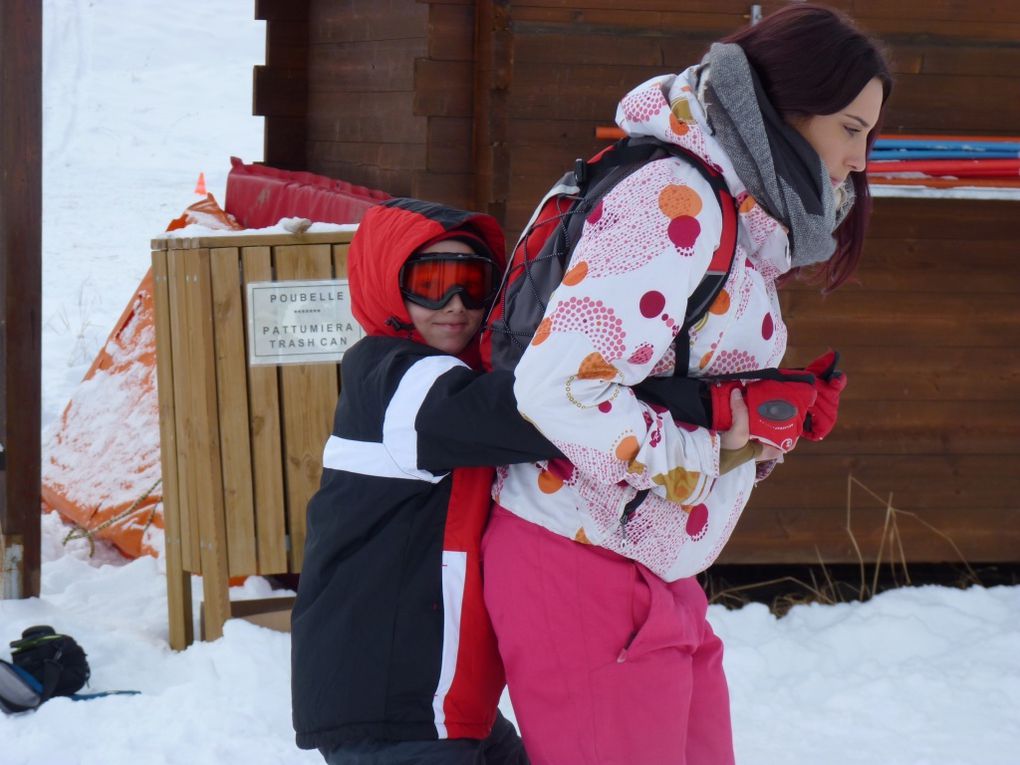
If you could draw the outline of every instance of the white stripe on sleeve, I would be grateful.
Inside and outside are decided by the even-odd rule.
[[[383,425],[383,443],[396,465],[410,476],[430,480],[431,473],[418,469],[417,433],[414,427],[417,415],[425,398],[438,378],[443,374],[458,366],[467,368],[466,364],[452,356],[428,356],[414,363],[405,373],[387,408]],[[441,480],[441,476],[432,482]]]
[[[326,443],[323,454],[323,468],[345,471],[362,475],[386,478],[411,479],[423,480],[434,484],[441,481],[445,474],[437,476],[427,471],[421,470],[410,472],[403,469],[398,465],[382,443],[346,439],[331,435]]]
[[[433,708],[437,733],[440,739],[449,738],[445,722],[445,713],[444,702],[454,680],[459,649],[460,630],[466,575],[466,565],[467,553],[462,551],[444,551],[442,555],[442,585],[444,616],[443,642],[440,675],[433,701]]]
[[[414,424],[422,403],[438,377],[453,368],[467,365],[452,356],[437,356],[423,358],[411,366],[404,375],[384,415],[382,443],[353,440],[331,435],[325,445],[323,455],[323,468],[377,477],[423,480],[432,483],[440,482],[449,473],[435,474],[417,467],[417,435]]]

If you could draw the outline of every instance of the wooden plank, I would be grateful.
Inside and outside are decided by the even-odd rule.
[[[309,10],[309,0],[255,0],[255,19],[271,21],[282,20],[300,20],[308,18]]]
[[[242,286],[240,276],[239,248],[216,248],[209,250],[212,297],[212,311],[215,342],[215,362],[224,512],[229,576],[242,576],[258,573],[257,563],[252,475],[252,460],[249,427],[249,404],[247,392],[246,356]]]
[[[39,3],[27,0],[0,3],[0,73],[0,214],[0,449],[0,597],[32,598],[40,594],[41,550],[40,498],[41,342],[42,88],[43,12]]]
[[[224,510],[217,403],[212,291],[210,281],[209,250],[186,250],[182,255],[185,274],[185,302],[193,331],[188,338],[187,370],[190,380],[186,393],[191,399],[189,426],[189,445],[194,468],[193,478],[198,519],[203,585],[203,611],[205,618],[205,640],[215,640],[222,636],[222,627],[229,615],[227,543]]]
[[[193,237],[166,237],[152,240],[153,249],[183,250],[207,248],[232,247],[269,246],[281,244],[331,244],[335,242],[349,242],[353,236],[353,230],[335,230],[300,234],[282,233],[269,234],[263,233],[238,233],[230,232],[219,235],[208,235]]]
[[[664,47],[674,42],[673,38],[650,39],[605,31],[597,34],[587,30],[581,31],[571,25],[564,26],[556,33],[530,34],[525,30],[518,29],[514,41],[514,64],[543,64],[550,66],[603,65],[617,63],[633,65],[665,67]]]
[[[917,454],[966,455],[1015,455],[1020,466],[1020,400],[1014,396],[1012,400],[917,401],[899,398],[895,400],[848,398],[841,403],[838,427],[824,442],[804,442],[797,453],[841,455],[912,455]]]
[[[496,3],[478,5],[476,24],[476,61],[473,86],[474,94],[472,127],[473,133],[472,156],[473,192],[472,207],[492,215],[504,224],[510,181],[511,152],[507,142],[508,116],[508,105],[513,77],[513,54],[514,36],[510,20],[510,3],[506,0]]]
[[[473,120],[466,118],[428,117],[428,141],[426,149],[427,158],[425,167],[429,172],[440,173],[472,173],[474,168],[473,157]]]
[[[332,419],[338,393],[337,373],[334,364],[284,365],[280,371],[287,515],[290,543],[291,571],[300,571],[304,549],[306,504],[317,488],[321,474],[321,458],[323,445],[331,431]],[[330,245],[282,246],[274,248],[273,256],[277,281],[327,279],[332,278],[332,254]]]
[[[868,33],[892,45],[905,39],[910,40],[935,38],[948,41],[961,40],[971,44],[992,44],[1020,40],[1020,23],[1004,21],[992,21],[962,17],[947,19],[920,18],[909,21],[897,18],[882,18],[877,16],[856,14],[856,20],[859,26]]]
[[[559,146],[554,145],[540,146],[542,145],[530,146],[527,150],[515,152],[512,157],[513,162],[512,171],[515,176],[523,176],[543,180],[547,188],[560,178],[567,169],[572,169],[576,158],[583,156],[587,158],[596,152],[571,156]],[[541,197],[537,197],[533,201],[536,205]]]
[[[414,102],[413,113],[417,115],[451,117],[473,117],[473,89],[474,75],[471,62],[451,61],[437,61],[421,58],[414,62]]]
[[[524,0],[514,3],[515,8],[562,8],[574,12],[589,9],[621,9],[618,0]],[[737,13],[747,13],[747,4],[738,0],[686,0],[683,4],[684,11],[688,13],[722,12]],[[627,12],[635,12],[674,11],[677,7],[675,0],[635,0],[627,4]],[[836,7],[840,6],[840,0],[836,0],[831,6]],[[842,0],[845,6],[854,0]],[[781,4],[773,2],[770,6],[778,6]],[[770,7],[766,2],[765,7]]]
[[[590,156],[610,142],[595,139],[595,126],[590,120],[570,119],[508,119],[507,138],[514,151],[524,147],[556,145],[564,157]]]
[[[403,0],[349,0],[343,3],[323,2],[313,2],[310,14],[310,43],[397,40],[423,39],[427,36],[428,7]]]
[[[822,560],[827,564],[858,563],[859,558],[846,528],[847,508],[819,509],[808,507],[760,508],[753,497],[719,559],[720,564],[745,563],[782,563],[815,564]],[[1020,562],[1020,511],[1013,509],[967,507],[965,512],[958,509],[927,510],[896,516],[907,563],[1015,563]],[[886,505],[869,498],[858,487],[851,496],[853,503],[850,525],[864,561],[871,564],[878,558],[886,514]],[[887,541],[880,559],[887,564],[891,557]]]
[[[252,366],[248,372],[249,422],[254,480],[254,498],[258,563],[258,572],[263,575],[288,572],[282,440],[277,366]],[[244,283],[272,280],[271,248],[267,246],[242,248]]]
[[[474,196],[474,177],[470,174],[436,174],[424,172],[417,172],[413,174],[410,196],[428,200],[467,210],[473,206]]]
[[[278,19],[266,23],[266,66],[272,69],[284,69],[297,70],[306,69],[308,65],[309,35],[309,27],[307,19],[295,20]]]
[[[307,72],[303,69],[279,69],[258,65],[253,68],[253,111],[254,115],[300,117],[306,114],[308,103]]]
[[[154,295],[160,437],[162,494],[164,531],[164,555],[166,567],[170,647],[175,650],[182,650],[193,642],[193,624],[191,582],[190,575],[183,567],[177,431],[174,397],[171,313],[167,251],[153,251],[152,256]]]
[[[678,30],[662,29],[657,30],[645,29],[636,34],[630,31],[623,35],[617,27],[581,27],[565,25],[516,28],[514,55],[515,62],[553,66],[582,65],[589,66],[640,66],[654,68],[658,74],[678,72],[702,60],[711,44],[733,29],[726,24],[719,31],[682,29]]]
[[[905,198],[883,197],[874,200],[874,211],[868,233],[869,243],[876,239],[956,240],[961,241],[1012,240],[1015,235],[1014,219],[1018,207],[1016,201],[992,200],[967,200],[940,198]]]
[[[509,104],[509,116],[513,119],[589,119],[593,125],[612,123],[618,101],[635,86],[655,75],[663,74],[661,66],[609,65],[564,66],[551,68],[546,65],[523,62],[514,65],[514,87]]]
[[[846,508],[845,483],[848,475],[853,475],[881,496],[894,491],[897,506],[907,510],[923,511],[931,508],[954,509],[964,515],[971,508],[1017,508],[1020,489],[1020,473],[1017,469],[1020,455],[954,455],[932,454],[897,455],[832,455],[810,454],[805,451],[795,453],[755,490],[755,507],[821,509]]]
[[[433,60],[460,61],[474,61],[475,21],[475,9],[472,5],[430,4],[428,16],[428,58]]]
[[[307,145],[309,162],[315,164],[322,162],[338,163],[358,167],[371,168],[376,170],[406,172],[426,169],[426,144],[386,143],[358,143],[334,141],[309,141]],[[343,175],[344,180],[352,180]]]
[[[971,347],[1015,349],[1020,343],[1020,315],[1013,306],[984,300],[981,296],[962,293],[940,295],[937,301],[925,293],[903,293],[891,302],[887,294],[841,290],[826,297],[806,292],[781,292],[782,314],[798,344],[837,347],[866,346]]]
[[[1020,22],[1020,10],[1012,0],[991,0],[978,4],[953,0],[899,0],[895,3],[888,3],[881,0],[853,0],[853,10],[856,18],[885,19],[901,22],[900,28],[913,31],[926,21],[973,22],[999,23],[1006,22]]]
[[[350,243],[335,244],[331,251],[333,271],[335,278],[340,279],[348,279],[348,259]]]
[[[521,34],[538,34],[555,33],[568,25],[580,33],[602,33],[617,30],[620,35],[650,37],[681,33],[718,39],[745,26],[749,18],[749,9],[746,3],[738,10],[730,10],[720,7],[717,12],[687,12],[667,10],[588,8],[563,8],[524,6],[513,3],[514,31]]]
[[[1015,402],[1020,395],[1020,353],[1005,353],[999,348],[943,347],[919,347],[909,345],[884,347],[866,346],[841,347],[841,366],[849,376],[849,384],[841,400],[873,401],[878,400],[953,402],[953,406],[974,400],[988,402]],[[795,345],[788,348],[782,365],[792,367],[804,366],[826,349],[817,346]]]
[[[749,19],[749,4],[736,2],[684,2],[682,11],[678,11],[676,2],[628,4],[625,9],[613,0],[593,0],[554,2],[532,2],[526,4],[514,3],[514,27],[531,32],[530,25],[539,22],[562,25],[571,24],[581,29],[619,28],[629,34],[644,32],[654,34],[663,29],[686,30],[697,33],[711,32],[717,38],[746,26]],[[1006,0],[977,12],[973,9],[980,7],[969,3],[964,10],[959,5],[951,6],[940,15],[930,15],[923,10],[902,14],[900,4],[875,0],[864,10],[859,0],[837,0],[827,5],[849,12],[863,31],[893,44],[905,37],[932,37],[983,41],[1008,41],[1020,38],[1016,7],[1011,0]],[[761,3],[764,16],[770,14],[786,3],[771,1]],[[999,14],[999,6],[1010,9]]]
[[[337,141],[360,143],[411,143],[424,144],[427,139],[427,122],[424,116],[417,115],[414,111],[414,94],[410,92],[354,93],[315,92],[308,95],[308,140]],[[351,115],[357,115],[357,119],[351,119]]]
[[[343,162],[323,160],[315,160],[310,158],[307,170],[334,178],[340,178],[350,182],[385,192],[393,196],[412,196],[413,177],[407,171],[400,169],[384,169],[353,162]]]
[[[414,90],[414,60],[423,57],[427,51],[424,38],[411,40],[402,39],[311,45],[309,49],[309,92],[367,92],[371,93]]]
[[[898,79],[894,96],[890,102],[885,119],[885,130],[908,130],[919,133],[934,132],[953,132],[967,134],[982,134],[990,132],[1015,132],[1020,119],[1020,77],[987,77],[926,74],[904,74]],[[975,96],[987,92],[989,97]],[[1016,32],[1020,36],[1020,24]]]
[[[167,252],[168,289],[171,344],[171,357],[181,361],[173,369],[173,396],[175,411],[175,441],[177,446],[178,480],[178,502],[180,518],[181,558],[184,571],[201,574],[201,558],[199,550],[199,532],[197,520],[197,500],[194,475],[197,471],[192,440],[193,399],[190,394],[189,353],[190,338],[192,333],[191,318],[188,312],[184,251]]]
[[[264,150],[265,164],[281,169],[294,170],[306,170],[305,147],[304,141],[307,130],[306,117],[266,116],[264,120]],[[242,224],[247,223],[239,215],[239,219]]]
[[[897,43],[893,51],[894,62],[902,62],[898,70],[934,75],[1005,76],[1020,71],[1020,48],[1012,45],[969,45],[961,43],[921,39],[917,41],[902,41]],[[909,61],[910,67],[902,66]]]
[[[957,292],[963,289],[970,293],[986,293],[987,300],[1007,300],[1020,290],[1020,270],[1010,267],[1016,255],[1016,244],[1011,240],[897,239],[877,239],[869,238],[866,242],[861,265],[847,289],[862,289],[871,292],[919,292],[934,293]],[[783,286],[783,290],[818,291],[818,286],[795,280]]]

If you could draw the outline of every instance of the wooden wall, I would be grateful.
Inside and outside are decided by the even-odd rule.
[[[612,0],[256,0],[256,15],[267,20],[267,63],[255,71],[255,112],[266,116],[266,163],[277,166],[310,170],[397,194],[407,194],[488,210],[504,221],[511,237],[524,225],[539,194],[577,157],[597,151],[594,126],[612,124],[617,100],[634,85],[655,74],[680,70],[699,59],[712,41],[749,23],[750,3],[739,0],[640,0],[625,4]],[[889,132],[1011,134],[1020,126],[1020,3],[1001,1],[981,4],[958,0],[834,0],[830,4],[851,14],[863,28],[881,38],[889,51],[898,85],[885,124]],[[771,0],[761,3],[766,14],[785,3]]]
[[[857,281],[824,298],[805,284],[791,284],[782,290],[783,314],[790,327],[791,345],[784,363],[804,365],[829,345],[840,350],[850,377],[837,429],[824,443],[801,442],[789,461],[758,487],[722,560],[728,562],[816,561],[815,546],[825,562],[855,562],[857,557],[845,528],[849,500],[852,507],[851,525],[866,558],[877,556],[889,497],[898,510],[905,555],[916,561],[994,561],[1020,561],[1020,279],[1016,264],[1020,249],[1014,228],[1020,201],[879,198]],[[848,495],[848,476],[860,481]],[[953,540],[960,553],[939,532]]]
[[[610,0],[521,0],[505,4],[512,24],[512,48],[503,62],[511,71],[507,109],[491,118],[505,120],[510,168],[508,181],[477,189],[478,206],[506,211],[505,224],[510,232],[516,232],[528,221],[534,201],[576,156],[588,156],[601,146],[592,136],[592,125],[612,125],[618,99],[635,85],[658,73],[679,71],[698,61],[713,41],[746,25],[751,3],[738,0],[639,0],[625,4]],[[1015,134],[1020,126],[1020,2],[973,3],[960,0],[837,0],[828,4],[850,13],[863,28],[882,39],[889,51],[896,80],[895,96],[888,112],[885,130],[903,132]],[[773,0],[761,3],[766,14],[787,3]]]
[[[306,169],[388,191],[489,211],[503,221],[511,240],[525,223],[538,197],[576,158],[599,150],[594,126],[612,124],[618,99],[633,86],[655,74],[680,70],[699,60],[711,42],[747,24],[751,3],[733,0],[372,0],[260,0],[258,6],[267,20],[267,66],[256,72],[256,111],[267,117],[267,163]],[[802,363],[831,345],[842,350],[852,377],[839,430],[825,444],[806,444],[760,488],[723,559],[730,562],[855,561],[845,529],[849,475],[883,498],[879,503],[856,483],[850,497],[854,530],[866,558],[877,554],[887,496],[903,512],[900,523],[907,555],[914,560],[953,560],[958,552],[940,533],[947,534],[970,561],[1020,561],[1020,374],[1017,299],[1016,202],[879,198],[859,282],[825,299],[803,285],[790,285],[782,298],[794,341],[787,363]],[[897,83],[886,117],[886,132],[1016,134],[1020,121],[1020,3],[1004,0],[978,4],[963,0],[832,0],[887,45]],[[765,0],[766,15],[785,3]]]
[[[472,140],[474,30],[473,2],[415,2],[411,0],[348,0],[344,2],[259,0],[257,15],[267,20],[267,66],[256,70],[256,113],[268,115],[265,162],[275,166],[307,170],[400,195],[435,199],[463,207],[472,206],[474,162]]]

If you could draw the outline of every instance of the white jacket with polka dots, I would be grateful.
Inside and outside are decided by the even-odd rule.
[[[669,582],[707,569],[722,550],[748,500],[755,481],[754,462],[719,475],[719,436],[710,430],[676,423],[635,397],[630,387],[647,377],[673,374],[672,342],[682,323],[688,298],[703,278],[720,238],[722,219],[713,191],[697,170],[682,159],[671,157],[648,163],[607,194],[588,217],[562,283],[551,298],[544,319],[517,367],[515,391],[521,412],[570,459],[502,468],[493,491],[499,505],[560,535],[606,548],[638,561]],[[706,316],[691,329],[690,376],[755,370],[780,364],[787,340],[774,281],[790,268],[788,239],[783,227],[750,198],[723,150],[707,130],[704,109],[694,89],[694,68],[681,74],[655,78],[634,89],[618,106],[617,123],[631,136],[649,135],[687,148],[721,170],[740,207],[737,250],[729,278]],[[624,507],[642,490],[651,490],[632,515],[624,516]]]

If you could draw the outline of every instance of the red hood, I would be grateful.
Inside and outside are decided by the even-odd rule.
[[[348,258],[348,274],[354,315],[367,334],[409,338],[419,342],[425,342],[416,330],[406,328],[411,324],[398,283],[399,271],[409,257],[428,242],[448,232],[461,230],[479,237],[486,243],[497,263],[497,273],[501,273],[505,263],[505,245],[502,231],[497,221],[488,215],[463,211],[414,199],[398,198],[373,207],[366,212],[351,243]],[[476,367],[477,349],[473,343],[462,355],[466,361]]]

